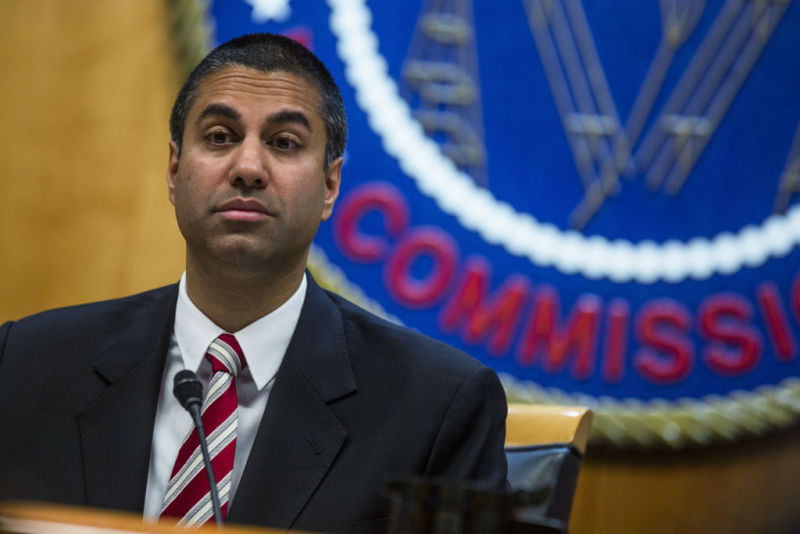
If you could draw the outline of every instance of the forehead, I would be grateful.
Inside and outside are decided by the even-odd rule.
[[[265,72],[241,66],[230,66],[214,72],[205,77],[198,87],[196,97],[189,112],[190,120],[197,117],[208,105],[216,103],[229,105],[235,109],[245,107],[248,113],[258,115],[260,111],[268,114],[280,109],[299,109],[310,115],[308,119],[322,121],[319,111],[320,94],[316,87],[303,77],[284,71]]]

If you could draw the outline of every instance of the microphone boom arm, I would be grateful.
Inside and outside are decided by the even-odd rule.
[[[202,385],[194,372],[190,370],[182,370],[175,375],[173,392],[178,401],[191,414],[198,436],[202,455],[209,481],[209,488],[214,518],[217,527],[222,529],[223,521],[216,480],[209,452],[201,415],[202,397]]]

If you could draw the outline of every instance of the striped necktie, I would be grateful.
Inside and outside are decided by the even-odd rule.
[[[237,408],[238,404],[235,379],[238,374],[246,365],[243,353],[233,334],[224,333],[212,342],[206,354],[212,365],[212,375],[202,408],[202,419],[208,443],[209,453],[216,478],[223,520],[227,515],[228,503],[230,496],[238,423]],[[208,480],[203,462],[197,433],[193,428],[185,439],[178,453],[168,484],[160,517],[178,517],[178,525],[199,526],[214,518]]]

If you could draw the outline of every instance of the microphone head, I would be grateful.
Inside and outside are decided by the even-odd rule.
[[[194,405],[202,406],[202,385],[194,372],[190,370],[182,370],[177,373],[174,378],[174,384],[173,393],[182,406],[188,410]]]

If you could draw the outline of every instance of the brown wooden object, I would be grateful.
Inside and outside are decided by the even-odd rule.
[[[167,534],[196,532],[203,533],[220,532],[213,523],[196,529],[188,529],[184,527],[177,527],[167,522],[145,522],[139,515],[103,510],[28,502],[0,504],[0,532],[11,534],[112,534],[135,533]],[[268,534],[284,531],[226,524],[223,531],[229,534]]]
[[[541,405],[510,403],[506,423],[506,446],[518,446],[557,443],[572,444],[581,454],[585,453],[593,415],[591,410],[585,407],[575,406]]]

